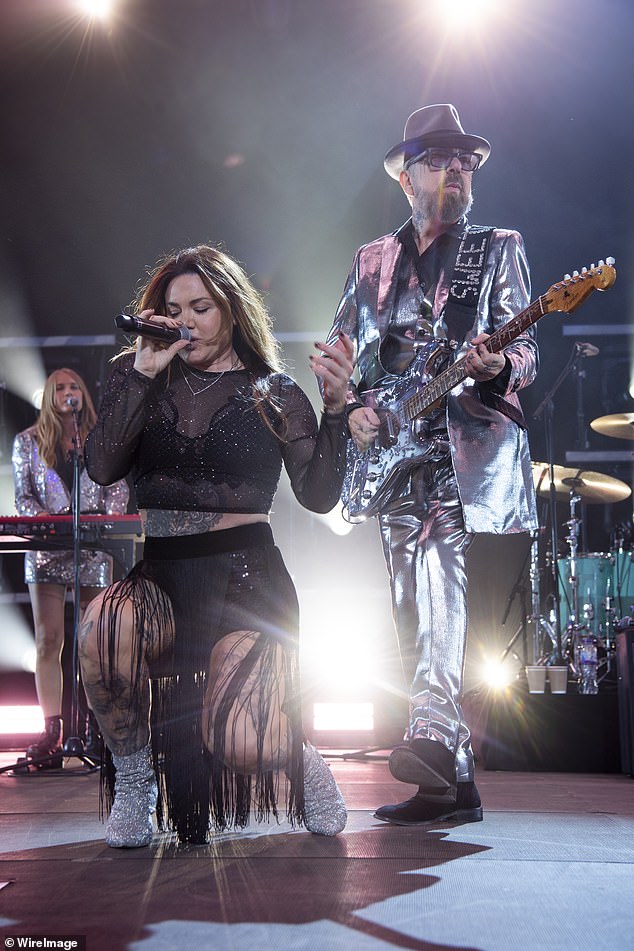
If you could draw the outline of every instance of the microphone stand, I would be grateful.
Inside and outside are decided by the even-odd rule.
[[[77,406],[71,403],[74,430],[73,443],[73,481],[71,499],[74,576],[72,669],[71,714],[71,731],[63,745],[63,755],[79,758],[87,766],[94,768],[100,764],[85,754],[84,742],[79,735],[79,714],[80,710],[79,695],[80,678],[78,654],[78,639],[81,610],[80,585],[81,573],[81,526],[80,522],[81,506],[81,488],[80,479],[81,471],[82,449]]]
[[[521,612],[521,618],[519,626],[501,654],[500,662],[505,661],[521,634],[522,652],[523,665],[520,677],[526,677],[525,668],[528,661],[527,619],[528,617],[526,596],[527,588],[523,582],[530,552],[530,548],[524,558],[524,559],[512,589],[508,597],[505,611],[501,621],[501,626],[504,627],[508,619],[515,597],[519,596]]]
[[[586,376],[586,372],[582,361],[585,354],[582,347],[575,343],[575,351],[573,361],[572,368],[576,374],[576,410],[577,423],[576,450],[588,450],[589,446],[588,431],[585,422],[585,418],[583,396],[583,383]]]
[[[97,768],[101,763],[86,754],[83,740],[79,737],[79,687],[78,636],[81,606],[80,590],[81,563],[80,558],[81,546],[80,523],[81,498],[80,485],[80,467],[82,450],[77,407],[71,404],[74,428],[73,443],[73,481],[71,498],[74,579],[72,673],[73,675],[70,706],[71,734],[63,743],[62,752],[65,757],[73,756],[81,760],[83,764],[91,769]],[[18,773],[28,773],[30,766],[40,766],[51,761],[56,754],[31,759],[21,757],[14,763],[0,768],[0,774],[10,771]]]
[[[572,353],[563,369],[533,414],[534,419],[544,416],[546,450],[546,460],[549,471],[549,505],[551,536],[552,562],[552,576],[556,605],[554,630],[555,636],[555,651],[554,660],[556,665],[563,665],[561,626],[558,607],[560,602],[559,581],[557,566],[558,538],[557,527],[557,502],[554,478],[553,441],[554,396],[564,381],[575,369],[581,353],[580,349],[575,342]]]

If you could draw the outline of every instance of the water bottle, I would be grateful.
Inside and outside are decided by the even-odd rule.
[[[579,684],[578,688],[580,694],[591,695],[598,693],[597,669],[597,647],[596,640],[591,635],[584,635],[581,639],[579,647],[578,659],[579,675]]]

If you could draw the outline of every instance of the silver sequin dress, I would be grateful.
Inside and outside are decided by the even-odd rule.
[[[39,455],[34,425],[15,436],[12,456],[15,490],[15,502],[17,513],[22,516],[71,514],[71,491],[55,470],[47,466]],[[30,551],[25,554],[25,583],[49,583],[69,585],[73,584],[74,568],[71,537],[62,551]],[[126,480],[121,480],[109,486],[98,486],[83,469],[80,475],[80,498],[81,514],[125,514],[128,505],[129,489]],[[80,581],[82,586],[105,587],[112,581],[112,558],[101,551],[82,551]]]

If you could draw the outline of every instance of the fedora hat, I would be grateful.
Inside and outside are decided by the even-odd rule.
[[[385,169],[391,177],[397,180],[407,161],[430,147],[450,147],[474,152],[482,156],[483,165],[490,153],[491,147],[489,142],[480,136],[465,133],[456,108],[451,104],[432,104],[419,109],[412,113],[406,121],[404,132],[403,141],[388,151],[384,160]]]

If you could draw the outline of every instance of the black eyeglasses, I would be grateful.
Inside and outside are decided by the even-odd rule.
[[[430,167],[437,169],[442,169],[446,170],[450,165],[454,158],[458,159],[462,170],[470,172],[477,170],[483,157],[478,153],[439,148],[432,148],[424,151],[408,160],[405,165],[406,170],[412,165],[422,160],[426,161]]]

